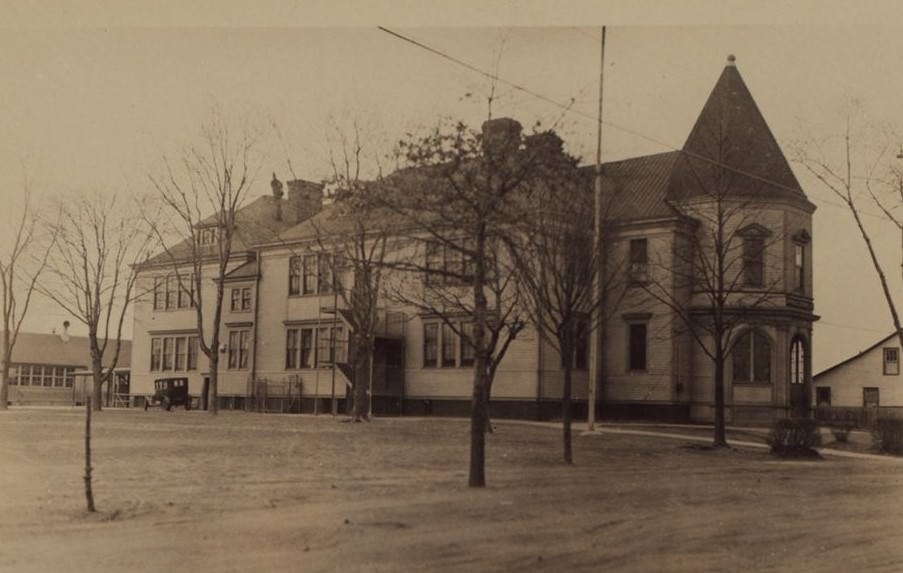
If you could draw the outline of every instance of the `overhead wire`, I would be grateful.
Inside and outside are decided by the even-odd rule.
[[[491,80],[505,85],[512,89],[522,92],[536,99],[561,109],[565,114],[570,113],[644,140],[672,151],[676,151],[688,157],[699,160],[786,191],[797,192],[801,190],[769,179],[726,164],[715,159],[691,152],[636,130],[608,120],[602,120],[573,106],[573,102],[566,104],[519,84],[506,79],[497,73],[488,72],[457,57],[410,37],[380,25],[378,29],[394,37],[417,47]],[[821,198],[820,203],[846,210],[850,207]],[[860,210],[860,213],[875,218],[886,219],[883,215]]]

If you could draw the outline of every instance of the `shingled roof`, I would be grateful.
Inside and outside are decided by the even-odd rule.
[[[683,153],[675,166],[669,197],[678,200],[700,195],[721,194],[728,185],[731,194],[764,198],[791,198],[807,200],[785,157],[739,72],[733,56],[729,56],[727,64],[715,85],[682,149]]]
[[[297,217],[292,217],[289,207],[289,201],[270,195],[259,197],[235,212],[235,234],[233,238],[232,253],[237,254],[250,250],[254,245],[275,241],[282,232],[296,225],[298,221]],[[149,265],[170,263],[174,260],[186,259],[192,256],[191,240],[185,239],[148,259],[145,264]],[[198,224],[199,228],[212,226],[217,222],[216,215],[211,215]],[[201,246],[202,255],[216,256],[215,245]]]

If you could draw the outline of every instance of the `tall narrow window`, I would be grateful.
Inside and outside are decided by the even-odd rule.
[[[737,338],[732,349],[733,371],[733,382],[762,383],[767,383],[771,381],[771,356],[772,352],[770,340],[761,332],[754,330],[749,330]]]
[[[248,366],[250,330],[235,330],[229,332],[228,368],[233,369],[246,369]]]
[[[802,338],[796,337],[791,344],[790,369],[790,378],[792,384],[801,384],[806,382],[806,354],[805,343]]]
[[[186,353],[187,339],[184,337],[177,337],[175,340],[175,355],[174,370],[185,370],[186,358]]]
[[[162,358],[162,338],[152,338],[151,343],[150,370],[153,371],[157,371],[161,370]]]
[[[886,348],[883,348],[883,375],[899,375],[900,371],[899,348],[895,347],[890,347]]]
[[[800,292],[804,292],[805,288],[805,246],[801,244],[794,244],[794,269],[795,289]]]
[[[162,370],[172,370],[173,366],[173,345],[174,339],[171,337],[167,337],[163,339],[163,347]]]
[[[318,276],[318,270],[317,255],[305,255],[303,258],[303,275],[302,294],[312,294],[316,292]]]
[[[286,358],[285,365],[286,369],[294,369],[298,367],[299,337],[299,331],[296,329],[288,329],[286,332]]]
[[[629,325],[629,369],[632,371],[645,371],[647,368],[647,325],[644,323],[633,323]]]
[[[297,256],[292,256],[289,260],[289,274],[288,295],[296,295],[301,294],[301,284],[302,268],[301,257]]]
[[[333,341],[330,335],[330,327],[320,327],[317,332],[317,359],[318,365],[324,366],[333,364]]]
[[[162,277],[154,277],[153,298],[153,308],[157,310],[165,308],[165,279]]]
[[[473,366],[475,359],[475,352],[472,344],[473,336],[473,322],[463,322],[460,326],[461,330],[460,345],[460,353],[461,357],[460,361],[460,365],[464,367]]]
[[[198,367],[198,362],[199,340],[197,336],[189,336],[187,339],[187,365],[186,363],[187,370],[196,370]]]
[[[629,278],[631,283],[636,284],[641,284],[648,281],[648,256],[647,247],[648,249],[647,238],[630,239],[630,259]]]
[[[300,332],[300,352],[299,367],[304,368],[312,368],[314,365],[314,331],[310,328],[303,328]]]
[[[454,367],[456,364],[456,336],[452,328],[447,324],[443,323],[441,330],[442,334],[441,339],[441,346],[442,350],[441,357],[441,366],[446,367]]]
[[[321,254],[317,257],[318,273],[318,292],[323,293],[330,293],[333,289],[335,277],[334,277],[332,257],[325,254]]]
[[[743,241],[743,262],[744,286],[759,287],[764,286],[764,263],[765,241],[762,237],[746,237]]]
[[[423,344],[423,367],[438,367],[438,347],[439,325],[436,323],[423,324],[423,331],[424,335]]]

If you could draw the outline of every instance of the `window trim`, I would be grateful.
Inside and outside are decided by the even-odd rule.
[[[775,342],[761,328],[746,328],[734,340],[731,346],[731,379],[733,383],[745,385],[770,385],[775,384],[773,362],[775,358]],[[766,363],[768,376],[768,380],[757,379],[758,368],[756,339],[763,340],[768,346],[768,358]],[[737,367],[734,362],[738,345],[748,336],[750,344],[746,350],[747,354],[746,378],[737,376]]]
[[[189,372],[198,370],[199,339],[197,334],[160,334],[151,336],[150,351],[149,372]],[[171,351],[169,363],[169,367],[165,367],[166,341],[169,341]],[[179,343],[182,339],[184,351],[182,365],[179,364]]]
[[[899,347],[882,347],[882,371],[883,375],[888,376],[900,375],[900,351]],[[889,360],[888,355],[892,352],[895,356],[895,360]],[[893,364],[895,368],[889,368]]]

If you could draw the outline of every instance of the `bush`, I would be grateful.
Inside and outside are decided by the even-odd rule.
[[[820,436],[816,421],[806,418],[777,419],[770,432],[767,442],[773,454],[788,457],[815,457],[819,455],[814,448],[820,445]]]
[[[883,452],[898,455],[903,455],[903,418],[878,418],[872,431],[873,442],[877,450]]]

